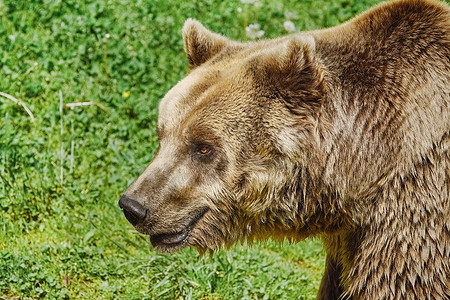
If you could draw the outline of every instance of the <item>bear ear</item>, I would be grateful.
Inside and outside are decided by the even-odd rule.
[[[183,37],[185,46],[185,50],[191,69],[196,67],[204,63],[232,42],[224,37],[208,30],[198,21],[191,19],[187,19],[183,27]]]
[[[286,105],[292,113],[302,116],[315,116],[321,105],[326,93],[324,77],[325,72],[322,64],[315,54],[315,41],[313,37],[309,35],[297,36],[280,45],[283,49],[269,59],[266,64],[267,72],[271,82],[276,85],[276,90],[279,95],[284,101]]]

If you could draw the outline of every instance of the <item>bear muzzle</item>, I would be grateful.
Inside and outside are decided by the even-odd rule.
[[[176,251],[182,248],[186,245],[191,234],[192,230],[203,217],[209,209],[208,207],[202,207],[197,209],[190,214],[190,216],[179,222],[179,228],[173,227],[165,232],[162,232],[151,225],[154,223],[150,221],[151,215],[150,209],[145,207],[137,201],[124,194],[119,201],[119,206],[123,211],[126,218],[139,232],[150,236],[150,241],[154,247],[156,249],[162,252],[171,252]]]

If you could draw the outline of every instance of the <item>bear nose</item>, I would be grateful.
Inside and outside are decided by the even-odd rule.
[[[147,213],[147,209],[144,207],[138,202],[124,195],[120,198],[119,203],[119,205],[121,209],[123,209],[124,214],[127,220],[134,226],[135,226],[141,223],[145,220]]]

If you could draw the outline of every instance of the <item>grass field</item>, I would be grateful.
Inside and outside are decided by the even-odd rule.
[[[245,28],[250,24],[259,24],[265,38],[288,34],[282,24],[288,19],[293,22],[296,31],[314,29],[336,25],[375,4],[379,0],[268,0],[246,4],[239,1],[125,0],[108,1],[46,0],[21,1],[13,0],[0,0],[0,152],[0,299],[314,299],[324,266],[324,254],[320,240],[309,240],[296,244],[269,242],[247,246],[236,246],[230,252],[218,251],[211,257],[200,257],[192,248],[166,255],[154,252],[147,237],[138,234],[126,220],[116,203],[127,186],[148,164],[157,146],[155,129],[158,101],[186,72],[187,67],[180,30],[185,19],[191,17],[198,19],[211,29],[237,40],[247,40]],[[33,118],[26,111],[22,103],[29,109]]]

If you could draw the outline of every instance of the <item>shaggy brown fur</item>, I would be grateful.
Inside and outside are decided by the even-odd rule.
[[[450,205],[449,201],[450,121],[450,11],[448,5],[428,0],[400,0],[375,7],[357,18],[335,28],[292,35],[273,40],[240,44],[208,31],[198,22],[189,19],[184,26],[185,47],[192,71],[170,91],[161,102],[158,129],[160,147],[153,161],[140,177],[128,188],[120,203],[127,217],[141,233],[150,234],[152,244],[160,251],[174,251],[186,246],[194,246],[202,252],[229,246],[238,241],[271,238],[297,241],[312,236],[322,236],[327,252],[327,265],[318,298],[326,299],[450,299]]]

